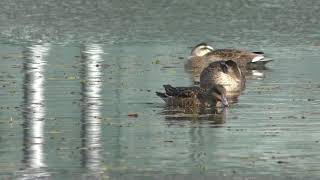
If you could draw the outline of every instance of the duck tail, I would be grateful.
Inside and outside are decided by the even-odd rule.
[[[165,85],[162,86],[165,88],[166,94],[171,95],[177,94],[176,93],[177,91],[175,87],[174,87],[169,84]]]
[[[163,99],[168,97],[165,93],[157,92],[156,91],[156,95]]]
[[[264,55],[265,53],[261,51],[254,51],[256,52],[251,52],[257,54]]]
[[[253,62],[263,61],[264,57],[264,56],[260,54],[256,56],[250,61]]]
[[[256,64],[259,64],[264,65],[268,63],[273,61],[273,59],[263,59],[257,62],[253,62]]]

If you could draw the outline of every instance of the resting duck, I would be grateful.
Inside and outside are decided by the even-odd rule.
[[[199,82],[199,76],[203,69],[208,66],[209,62],[205,60],[205,55],[213,51],[213,48],[206,43],[201,43],[197,45],[191,50],[191,56],[190,56],[185,64],[185,69],[193,75],[194,81]]]
[[[226,92],[224,87],[220,85],[215,85],[213,86],[208,90],[199,87],[193,86],[195,87],[174,87],[170,85],[162,85],[165,89],[165,93],[157,92],[155,93],[164,100],[169,106],[173,106],[185,108],[197,108],[203,105],[205,106],[207,105],[211,105],[211,107],[222,106],[227,106],[229,105],[226,97]]]
[[[237,63],[231,60],[226,60],[228,61],[218,61],[210,63],[202,72],[200,75],[200,87],[206,89],[208,89],[217,85],[220,85],[224,87],[227,93],[231,95],[232,93],[236,92],[240,92],[244,89],[245,85],[245,78],[237,64]]]
[[[243,50],[231,49],[215,49],[205,55],[205,61],[211,62],[216,61],[228,59],[235,61],[240,67],[250,67],[263,66],[267,63],[273,60],[268,60],[264,59],[264,53],[262,52],[251,52]]]
[[[213,51],[214,49],[206,43],[201,43],[197,45],[191,50],[191,55],[188,59],[187,64],[186,62],[186,66],[193,67],[199,66],[198,65],[198,60],[201,60],[201,56],[202,57],[209,53]]]
[[[264,58],[264,53],[262,52],[250,52],[245,50],[231,49],[215,49],[211,46],[204,42],[197,45],[192,49],[191,54],[186,64],[186,67],[190,69],[192,68],[197,69],[197,68],[202,70],[204,68],[211,62],[228,59],[235,61],[240,67],[250,67],[255,68],[263,66],[272,60]]]

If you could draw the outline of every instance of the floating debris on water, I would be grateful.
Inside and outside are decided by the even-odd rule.
[[[138,117],[138,113],[136,113],[130,112],[132,113],[128,113],[128,114],[129,117],[133,117],[137,118]]]

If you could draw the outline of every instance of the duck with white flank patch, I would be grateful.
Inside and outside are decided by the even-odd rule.
[[[251,52],[243,50],[233,49],[213,49],[212,47],[213,50],[205,55],[204,60],[210,62],[211,62],[228,59],[235,61],[240,67],[252,67],[263,66],[267,63],[273,60],[268,59],[270,60],[265,59],[264,54],[263,52]]]

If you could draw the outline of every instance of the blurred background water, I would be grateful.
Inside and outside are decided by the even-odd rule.
[[[277,0],[179,1],[134,0],[130,1],[98,0],[89,1],[79,0],[62,1],[50,0],[1,0],[0,5],[0,98],[0,179],[190,179],[240,179],[244,178],[263,179],[316,179],[320,176],[319,116],[320,101],[319,62],[320,37],[319,32],[320,1]],[[193,83],[183,67],[192,46],[204,41],[208,42],[214,47],[223,48],[228,47],[265,52],[268,58],[274,59],[263,72],[263,77],[248,78],[246,89],[240,97],[238,103],[233,105],[218,117],[173,117],[167,114],[164,103],[154,93],[162,89],[162,84],[188,86]]]

